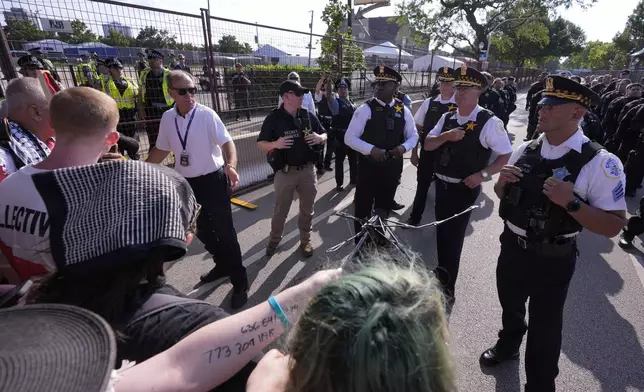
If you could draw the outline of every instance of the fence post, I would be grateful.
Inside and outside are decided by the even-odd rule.
[[[3,30],[0,29],[0,67],[4,75],[6,80],[10,80],[19,77],[15,69],[11,60],[11,54],[6,36]]]
[[[401,72],[402,72],[401,65],[402,49],[402,45],[400,45],[399,48],[398,65],[398,71]]]
[[[207,60],[207,64],[210,69],[209,75],[210,83],[210,91],[215,111],[220,112],[220,107],[218,91],[218,78],[216,74],[215,66],[212,49],[212,39],[209,10],[203,8],[201,9],[202,23]]]

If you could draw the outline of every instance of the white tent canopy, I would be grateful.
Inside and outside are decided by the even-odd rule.
[[[372,56],[377,56],[381,58],[396,59],[401,55],[401,57],[408,58],[414,58],[411,54],[403,50],[400,52],[398,47],[391,42],[387,41],[379,45],[374,46],[364,50],[365,57]]]
[[[439,70],[438,69],[445,66],[453,68],[457,68],[463,65],[463,61],[455,59],[455,58],[437,55],[433,56],[433,62],[432,59],[432,55],[430,54],[414,60],[413,67],[413,71],[427,71],[431,67],[431,71]]]

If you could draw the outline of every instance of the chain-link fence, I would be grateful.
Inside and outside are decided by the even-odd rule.
[[[351,80],[351,98],[359,102],[372,96],[373,67],[387,64],[399,70],[403,78],[400,90],[419,99],[421,94],[427,95],[435,81],[434,71],[443,66],[457,67],[463,64],[480,67],[476,62],[437,55],[426,50],[383,42],[377,44],[333,37],[211,16],[208,10],[202,9],[198,15],[108,0],[6,0],[1,2],[8,53],[3,53],[2,61],[4,77],[0,84],[4,88],[14,69],[7,69],[6,63],[17,68],[17,60],[31,49],[40,49],[65,87],[87,85],[104,90],[109,94],[127,95],[127,83],[111,83],[120,78],[117,71],[100,66],[100,60],[119,58],[123,64],[122,74],[129,83],[138,85],[141,95],[135,106],[122,109],[119,131],[139,139],[143,158],[155,143],[161,114],[173,105],[164,88],[161,65],[166,69],[181,68],[189,71],[195,78],[198,89],[197,100],[218,112],[234,139],[237,147],[242,188],[264,181],[272,172],[263,153],[256,146],[256,138],[266,115],[278,105],[278,88],[292,70],[298,72],[303,85],[318,93],[324,73],[334,78],[345,77]],[[537,70],[517,69],[491,64],[489,70],[498,77],[515,75],[519,89],[530,84],[538,74]],[[350,52],[352,44],[364,50],[364,63],[358,68]],[[333,52],[325,55],[324,72],[318,63],[324,39]],[[145,49],[159,51],[164,57],[162,61],[146,61]],[[177,60],[181,54],[186,60]],[[238,77],[243,71],[245,78]]]

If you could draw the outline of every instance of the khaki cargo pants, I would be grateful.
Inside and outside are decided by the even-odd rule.
[[[307,244],[310,242],[315,199],[317,192],[317,180],[314,163],[310,163],[300,167],[290,167],[287,173],[281,170],[276,173],[274,178],[275,196],[275,206],[271,224],[270,243],[278,244],[281,241],[284,228],[287,217],[296,192],[299,196],[300,209],[298,217],[298,226],[300,233],[300,240],[302,244]]]

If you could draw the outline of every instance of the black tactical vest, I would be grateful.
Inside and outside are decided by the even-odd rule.
[[[339,107],[339,113],[333,117],[332,128],[336,130],[346,130],[352,118],[356,108],[354,104],[350,101],[346,102],[341,99],[337,99]]]
[[[559,159],[549,160],[542,157],[540,152],[543,140],[534,140],[526,148],[523,154],[514,165],[521,169],[523,175],[519,182],[507,185],[505,195],[500,204],[500,214],[501,218],[526,231],[529,241],[544,241],[555,237],[580,231],[582,227],[565,209],[551,202],[543,192],[543,183],[550,177],[555,177],[565,181],[575,182],[583,166],[592,160],[599,150],[604,148],[596,142],[588,142],[583,144],[581,153],[572,150]]]
[[[423,132],[420,138],[421,143],[423,143],[429,133],[435,126],[438,122],[443,114],[451,110],[456,110],[457,106],[455,103],[441,103],[439,100],[440,97],[431,98],[425,117],[423,125]]]
[[[366,123],[361,139],[373,145],[378,148],[386,150],[391,150],[404,143],[404,130],[405,126],[404,107],[403,103],[396,99],[393,107],[388,105],[383,106],[374,99],[370,99],[367,103],[371,111],[371,118]]]
[[[458,124],[456,117],[456,111],[447,114],[445,120],[441,133],[460,127],[466,131],[464,138],[457,142],[446,142],[439,148],[438,152],[435,173],[458,179],[463,179],[486,168],[489,162],[491,155],[491,150],[482,146],[479,138],[483,128],[490,118],[493,117],[493,113],[488,110],[483,109],[478,114],[475,122],[469,122],[463,125]]]
[[[318,113],[318,117],[322,125],[327,129],[331,126],[332,117],[332,113],[327,100],[325,96],[318,102],[318,107],[317,109]]]

